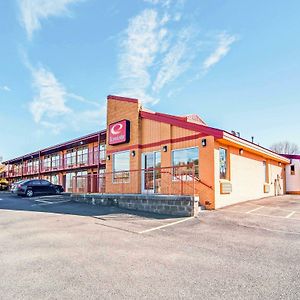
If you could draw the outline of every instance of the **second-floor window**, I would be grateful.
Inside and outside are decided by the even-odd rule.
[[[30,162],[29,160],[27,166],[28,172],[32,172],[33,168],[33,163],[31,159]]]
[[[49,156],[45,156],[44,161],[44,167],[45,169],[49,169],[51,166],[51,160]]]
[[[86,164],[88,160],[88,148],[86,147],[84,148],[79,148],[77,151],[77,163],[80,164]]]
[[[53,154],[51,157],[51,162],[52,168],[58,168],[60,164],[60,158],[59,154]]]
[[[99,157],[100,161],[105,161],[106,157],[106,144],[100,144],[99,149]]]
[[[75,165],[76,163],[76,152],[75,150],[71,150],[67,152],[66,157],[66,162],[67,166]]]
[[[34,159],[33,162],[33,167],[34,171],[38,171],[39,169],[39,159]]]

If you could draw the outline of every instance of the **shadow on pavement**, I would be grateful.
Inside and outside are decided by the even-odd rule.
[[[22,197],[12,194],[8,192],[0,192],[0,213],[2,209],[3,210],[24,211],[49,213],[74,215],[95,217],[111,215],[129,215],[153,219],[177,219],[178,217],[170,215],[163,215],[147,212],[143,212],[134,210],[130,210],[122,209],[116,206],[104,206],[92,205],[83,203],[79,203],[69,200],[65,197],[56,196],[44,197],[36,197],[30,198]]]

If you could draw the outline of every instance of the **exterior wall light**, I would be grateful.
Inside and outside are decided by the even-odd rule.
[[[278,165],[281,166],[282,164],[280,161]]]
[[[167,152],[168,149],[166,145],[164,146],[163,146],[162,150],[163,148],[163,152]]]
[[[109,154],[107,157],[108,162],[109,161],[111,157],[110,156]]]
[[[80,145],[83,145],[83,141],[80,141]]]
[[[202,139],[201,143],[203,147],[206,147],[207,143],[207,141],[204,137],[204,139]]]
[[[135,157],[136,153],[134,149],[131,153],[132,157]]]
[[[242,149],[243,148],[239,149],[239,154],[242,155],[243,155],[244,150]]]

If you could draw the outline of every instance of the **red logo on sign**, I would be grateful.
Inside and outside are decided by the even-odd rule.
[[[110,145],[114,145],[123,143],[127,143],[129,142],[130,134],[130,122],[127,120],[123,120],[109,125],[109,143]]]

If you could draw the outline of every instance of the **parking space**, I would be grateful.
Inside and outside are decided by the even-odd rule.
[[[1,269],[0,287],[2,299],[34,299],[38,298],[57,299],[100,299],[123,298],[138,299],[175,299],[180,298],[203,299],[299,299],[299,273],[300,221],[296,218],[299,211],[299,198],[287,196],[280,198],[251,201],[214,211],[202,211],[197,218],[179,218],[122,210],[116,207],[102,207],[70,202],[63,197],[52,197],[21,198],[5,193],[0,193],[0,221]]]
[[[283,219],[287,219],[296,220],[300,221],[300,196],[290,195],[285,195],[283,196],[273,197],[256,200],[230,206],[222,209],[223,212],[246,214],[253,216],[261,216],[262,218],[266,217]]]
[[[111,228],[116,230],[125,231],[138,234],[144,234],[169,227],[185,222],[195,220],[195,217],[189,217],[177,218],[165,215],[159,215],[151,213],[127,210],[116,207],[109,207],[93,206],[86,204],[72,202],[69,198],[62,195],[39,196],[30,198],[19,197],[15,195],[7,193],[3,193],[1,197],[7,200],[8,208],[13,209],[19,209],[33,211],[38,211],[51,213],[68,214],[80,215],[92,218],[94,219],[96,225]],[[5,207],[5,202],[1,205]]]

